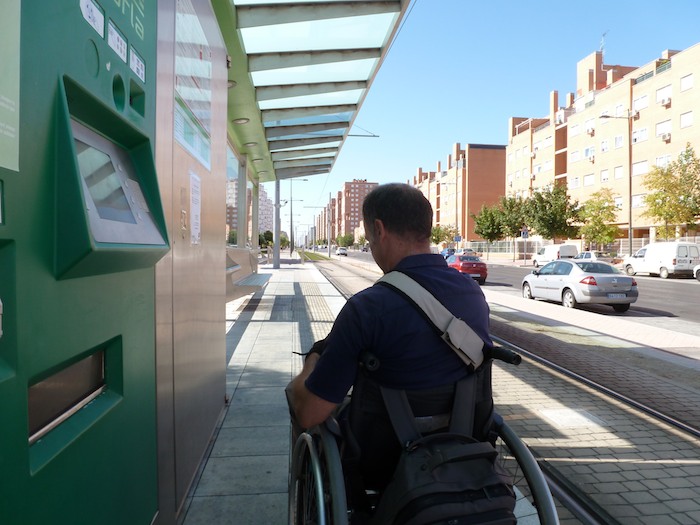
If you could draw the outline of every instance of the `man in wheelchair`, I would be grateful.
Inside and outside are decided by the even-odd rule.
[[[398,292],[386,286],[375,285],[352,296],[339,314],[328,336],[315,344],[306,356],[302,372],[288,385],[287,394],[296,432],[319,425],[333,415],[338,419],[343,434],[342,456],[350,486],[346,489],[355,506],[364,507],[368,503],[362,501],[367,490],[381,492],[390,480],[401,452],[401,445],[397,439],[379,391],[379,386],[407,391],[410,405],[424,433],[445,429],[448,423],[456,384],[473,372],[441,338],[423,312]],[[393,183],[379,186],[367,195],[363,204],[363,217],[371,254],[383,272],[400,271],[415,280],[440,301],[453,315],[467,323],[488,348],[492,346],[488,331],[489,309],[481,289],[473,279],[449,267],[441,255],[431,253],[432,207],[420,191],[408,185]],[[477,440],[490,440],[492,409],[489,369],[477,378],[477,391],[486,393],[477,403],[473,433]],[[353,389],[349,404],[341,412],[337,410]]]

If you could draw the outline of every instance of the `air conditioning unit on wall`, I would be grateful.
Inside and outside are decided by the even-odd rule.
[[[661,140],[662,140],[667,143],[671,141],[671,133],[665,133],[661,135]]]

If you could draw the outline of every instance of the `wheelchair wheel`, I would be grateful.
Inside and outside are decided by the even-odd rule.
[[[342,467],[335,437],[322,425],[301,434],[295,445],[292,458],[289,498],[289,520],[291,525],[347,525],[348,517]]]
[[[496,443],[501,463],[510,474],[517,497],[515,513],[519,520],[526,518],[531,520],[538,519],[541,525],[559,525],[559,520],[555,504],[546,480],[534,457],[528,448],[509,426],[501,420],[496,423],[499,438]]]

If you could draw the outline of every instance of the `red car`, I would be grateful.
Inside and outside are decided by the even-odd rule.
[[[449,256],[446,260],[449,266],[456,269],[462,273],[469,275],[478,281],[480,285],[484,285],[488,274],[487,266],[478,256],[457,254]]]

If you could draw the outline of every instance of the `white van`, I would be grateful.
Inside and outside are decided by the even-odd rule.
[[[549,262],[562,258],[572,258],[578,255],[578,249],[575,245],[567,244],[552,244],[554,245],[543,246],[538,252],[532,256],[532,263],[536,268]]]
[[[623,268],[629,276],[638,273],[646,273],[652,275],[658,275],[662,278],[666,278],[670,275],[685,275],[692,276],[693,267],[700,263],[700,246],[694,243],[675,241],[670,242],[657,242],[648,244],[631,256],[625,257],[623,261]]]

